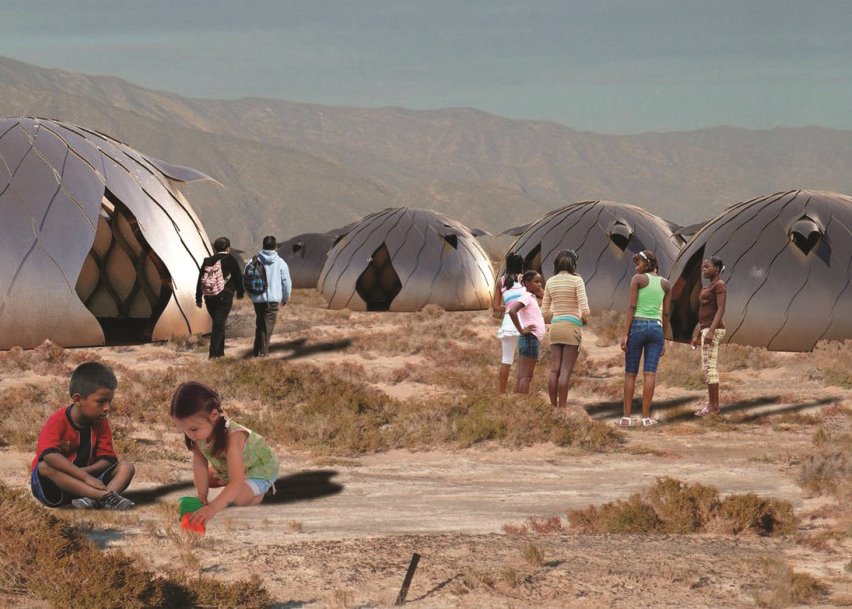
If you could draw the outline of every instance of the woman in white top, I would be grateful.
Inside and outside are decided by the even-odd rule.
[[[502,358],[498,373],[499,393],[506,393],[510,371],[517,346],[519,334],[512,320],[506,312],[508,306],[522,295],[525,289],[520,279],[523,268],[523,258],[518,254],[511,252],[506,256],[505,265],[505,273],[496,280],[492,301],[495,317],[502,318],[502,324],[497,333],[502,345]]]

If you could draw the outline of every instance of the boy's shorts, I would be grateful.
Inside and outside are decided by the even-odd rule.
[[[44,505],[52,508],[70,504],[72,500],[78,498],[78,496],[61,489],[50,479],[41,477],[38,472],[38,464],[33,468],[31,476],[31,491],[34,497]],[[108,467],[104,472],[100,474],[97,478],[106,484],[111,480],[115,473],[117,461]]]

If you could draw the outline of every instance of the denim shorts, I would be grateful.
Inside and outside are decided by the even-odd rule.
[[[31,491],[34,497],[47,507],[58,507],[70,504],[72,500],[78,498],[78,496],[63,490],[59,487],[50,479],[41,477],[38,472],[38,462],[31,472]],[[96,477],[106,484],[110,481],[115,473],[117,462],[111,464],[103,473]]]
[[[634,319],[631,324],[627,342],[627,350],[625,360],[625,372],[632,374],[638,373],[640,359],[644,349],[644,373],[656,372],[661,355],[665,340],[662,325],[659,320],[641,319]]]
[[[274,480],[271,481],[266,479],[256,478],[248,478],[244,481],[252,490],[253,494],[256,496],[265,495],[274,485]]]
[[[526,335],[520,335],[518,339],[518,349],[520,357],[533,358],[538,359],[540,351],[540,340],[533,334]]]

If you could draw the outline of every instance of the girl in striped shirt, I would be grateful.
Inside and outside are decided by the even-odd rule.
[[[582,339],[582,327],[588,323],[590,311],[583,279],[576,273],[578,260],[576,252],[572,250],[561,250],[557,255],[554,262],[554,275],[547,281],[542,302],[542,309],[545,320],[551,322],[550,335],[550,358],[551,366],[548,378],[548,391],[552,406],[563,408],[567,406],[567,396],[570,378],[577,360]]]

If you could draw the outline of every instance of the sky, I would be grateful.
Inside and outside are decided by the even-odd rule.
[[[414,109],[470,107],[510,118],[554,121],[578,130],[620,134],[690,130],[722,125],[759,129],[813,125],[852,130],[852,2],[845,0],[526,0],[300,0],[4,0],[0,22],[0,55],[40,66],[90,74],[116,76],[142,86],[196,98],[226,99],[261,97],[339,106],[397,106]]]

